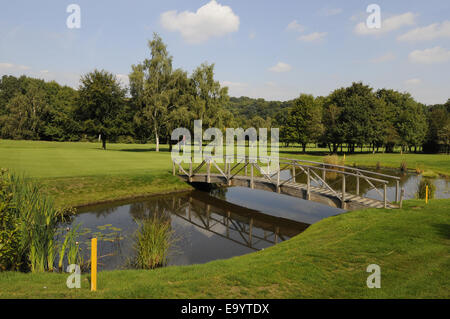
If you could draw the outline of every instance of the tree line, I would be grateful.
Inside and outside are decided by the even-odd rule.
[[[363,83],[354,83],[349,87],[337,89],[325,97],[302,94],[296,99],[282,102],[244,97],[229,97],[227,88],[214,79],[214,64],[203,63],[190,74],[181,69],[174,69],[172,65],[173,58],[159,35],[155,34],[149,43],[150,57],[132,66],[129,75],[129,86],[125,88],[112,73],[104,70],[95,70],[82,76],[78,89],[24,76],[18,77],[4,75],[0,80],[0,138],[57,141],[86,141],[101,140],[104,149],[107,142],[138,143],[155,142],[157,152],[161,143],[171,144],[170,134],[176,127],[185,127],[193,131],[193,120],[200,119],[205,127],[215,127],[224,130],[228,127],[280,128],[280,141],[286,145],[300,144],[304,152],[310,142],[329,149],[334,154],[344,147],[351,153],[368,146],[375,151],[393,152],[395,147],[400,147],[404,151],[450,152],[450,98],[445,104],[426,106],[415,101],[410,94],[387,89],[374,90]]]

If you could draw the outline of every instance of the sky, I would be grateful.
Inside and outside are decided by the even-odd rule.
[[[173,58],[173,65],[190,73],[203,62],[215,63],[215,78],[229,88],[230,96],[246,96],[271,100],[289,100],[302,94],[326,95],[335,89],[359,80],[375,89],[390,88],[411,93],[414,98],[425,104],[445,103],[450,97],[450,0],[409,1],[397,0],[367,2],[354,0],[329,1],[207,0],[167,0],[163,1],[135,0],[122,1],[90,0],[69,0],[11,1],[1,0],[0,15],[0,74],[26,75],[56,82],[78,88],[80,75],[96,69],[104,69],[115,74],[125,86],[132,66],[151,56],[147,44],[155,32],[161,36]],[[376,11],[366,10],[371,3],[379,7],[380,28],[369,28],[377,21]],[[66,12],[70,4],[77,4],[80,10],[79,20],[72,9]]]

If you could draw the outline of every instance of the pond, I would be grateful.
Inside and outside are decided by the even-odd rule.
[[[214,260],[234,257],[263,249],[288,239],[302,232],[310,225],[324,218],[346,212],[343,210],[330,207],[314,202],[275,193],[241,187],[231,187],[229,188],[216,188],[206,191],[198,190],[161,196],[151,197],[141,200],[86,207],[79,210],[79,214],[73,217],[69,224],[61,225],[61,228],[80,224],[83,232],[79,241],[85,260],[89,259],[90,238],[94,236],[98,238],[99,270],[106,270],[131,268],[130,262],[134,255],[135,233],[138,228],[137,222],[157,214],[162,214],[168,217],[176,241],[169,254],[168,265],[184,265],[205,263]],[[405,198],[413,198],[421,177],[415,175],[401,175],[401,186],[406,189]],[[450,198],[448,180],[435,179],[437,198]],[[367,195],[375,198],[378,194],[361,183],[361,191]],[[281,179],[290,178],[290,171],[283,171]],[[335,183],[339,183],[339,177],[336,177]],[[300,175],[296,181],[302,182]]]

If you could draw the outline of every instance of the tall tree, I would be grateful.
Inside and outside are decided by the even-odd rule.
[[[116,136],[121,133],[120,117],[118,116],[125,105],[124,97],[125,99],[126,90],[121,87],[120,83],[114,75],[104,70],[95,70],[81,77],[81,81],[75,114],[76,119],[80,121],[84,131],[90,134],[100,134],[103,149],[106,149],[106,144],[107,140]]]
[[[160,36],[155,33],[152,40],[148,43],[151,53],[151,59],[146,59],[140,64],[133,66],[130,75],[130,92],[137,109],[135,117],[135,121],[139,129],[139,133],[147,138],[148,130],[144,129],[147,125],[152,128],[152,132],[154,136],[156,144],[156,151],[159,152],[159,144],[161,135],[165,125],[167,123],[168,109],[170,105],[170,97],[172,69],[172,58],[169,54],[166,46],[163,42]]]
[[[295,132],[294,134],[296,141],[302,145],[303,152],[307,151],[306,150],[307,143],[317,142],[319,138],[323,133],[322,114],[322,105],[319,99],[314,98],[314,96],[305,94],[301,94],[300,97],[295,100],[290,111],[289,122],[293,127]]]
[[[192,74],[191,78],[193,85],[195,97],[194,98],[194,112],[198,115],[198,119],[202,120],[205,127],[215,127],[222,129],[229,125],[229,112],[222,107],[229,101],[228,91],[228,87],[221,87],[220,83],[214,80],[214,64],[203,63]]]

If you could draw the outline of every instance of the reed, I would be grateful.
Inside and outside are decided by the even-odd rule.
[[[174,233],[171,228],[171,224],[169,219],[157,214],[156,214],[151,217],[137,222],[139,226],[135,235],[136,239],[134,247],[136,254],[135,258],[133,262],[134,267],[141,269],[152,269],[166,265],[167,263],[169,251],[171,247],[175,242]]]
[[[21,176],[13,174],[8,171],[3,169],[1,172],[0,178],[4,194],[9,194],[4,196],[8,196],[8,205],[7,209],[4,213],[11,217],[14,221],[14,232],[18,235],[14,243],[9,243],[8,246],[17,246],[17,250],[10,257],[17,261],[15,265],[0,265],[0,268],[8,270],[20,270],[36,272],[53,271],[57,248],[56,235],[58,223],[64,219],[64,212],[55,209],[52,200],[48,197],[41,194],[39,185]],[[0,232],[9,231],[3,224],[0,227]]]
[[[418,189],[416,195],[417,199],[425,199],[426,197],[426,187],[428,184],[428,199],[432,199],[435,197],[436,187],[432,179],[426,178],[422,178],[418,184]]]
[[[407,171],[407,165],[406,161],[403,160],[400,165],[400,168],[401,172],[406,173]]]

